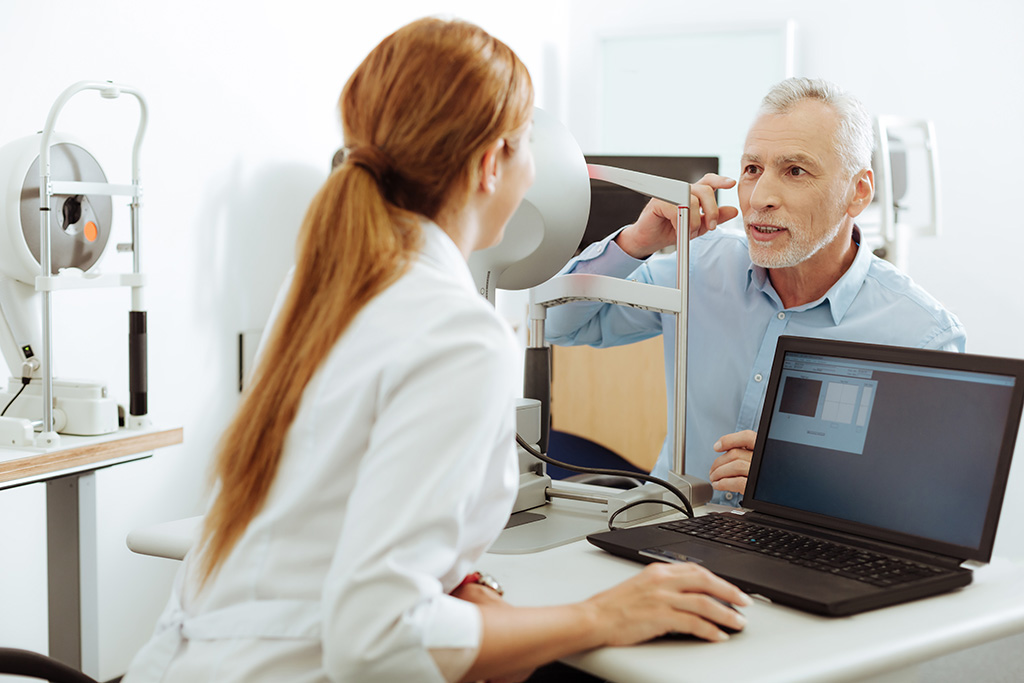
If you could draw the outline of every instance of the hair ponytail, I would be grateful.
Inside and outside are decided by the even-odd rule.
[[[292,284],[241,406],[220,441],[212,473],[219,489],[204,524],[200,545],[200,586],[211,578],[265,502],[280,464],[286,435],[295,419],[308,382],[361,308],[405,273],[420,245],[420,215],[433,220],[448,203],[464,201],[472,186],[474,166],[488,143],[525,125],[532,113],[532,86],[525,68],[509,48],[470,23],[423,19],[398,30],[371,52],[345,85],[340,102],[347,149],[346,159],[331,175],[312,201],[301,228]]]
[[[241,405],[219,443],[213,474],[221,487],[205,521],[202,538],[201,578],[205,582],[243,533],[247,525],[263,505],[277,471],[285,437],[296,416],[307,383],[360,308],[402,274],[419,239],[417,230],[382,230],[378,227],[395,225],[373,177],[363,168],[347,165],[335,170],[313,200],[302,229],[297,260],[306,267],[296,269],[290,290]]]

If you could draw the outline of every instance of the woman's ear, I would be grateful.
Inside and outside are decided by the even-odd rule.
[[[481,173],[480,178],[479,189],[484,192],[490,194],[495,193],[497,186],[497,178],[499,171],[499,156],[505,145],[504,139],[498,139],[487,147],[482,158],[480,168]]]

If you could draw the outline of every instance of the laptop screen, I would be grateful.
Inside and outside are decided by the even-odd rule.
[[[901,540],[904,535],[935,541],[948,546],[990,552],[1020,411],[1020,361],[820,340],[781,340],[759,430],[761,453],[748,485],[747,499],[855,523],[898,535],[868,534],[884,540]],[[1001,375],[1000,361],[1012,369]]]

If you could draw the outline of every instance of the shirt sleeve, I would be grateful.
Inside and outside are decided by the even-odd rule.
[[[966,350],[966,335],[965,328],[960,324],[958,320],[954,320],[952,324],[947,327],[937,330],[934,336],[925,344],[925,348],[962,353]]]
[[[514,479],[514,341],[498,320],[478,311],[450,317],[408,345],[409,352],[390,367],[380,389],[377,414],[366,455],[362,459],[337,550],[324,590],[324,657],[326,670],[349,682],[445,680],[429,650],[479,648],[482,621],[477,606],[448,595],[504,525],[510,511]]]
[[[661,314],[627,306],[596,302],[575,302],[548,308],[545,325],[545,338],[549,343],[563,346],[586,345],[597,347],[616,346],[641,341],[662,333]],[[628,279],[649,284],[665,284],[655,282],[647,262],[629,256],[614,241],[620,230],[600,241],[590,245],[578,256],[569,262],[560,274],[596,274]]]

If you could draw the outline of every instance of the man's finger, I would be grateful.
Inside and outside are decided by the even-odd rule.
[[[747,477],[733,477],[716,480],[711,482],[713,490],[724,491],[737,493],[742,495],[745,494],[745,490],[747,482]]]
[[[724,452],[736,448],[744,448],[752,450],[756,441],[756,433],[752,430],[745,430],[720,437],[713,446],[713,449],[718,452]]]
[[[691,184],[691,190],[694,185],[702,185],[711,187],[715,189],[730,189],[737,183],[734,179],[714,173],[707,173],[696,183]]]

